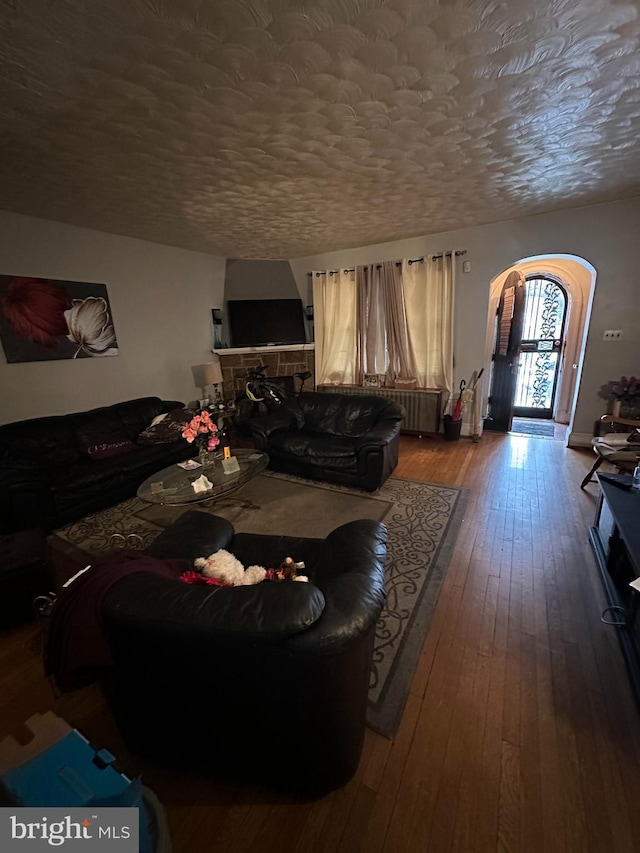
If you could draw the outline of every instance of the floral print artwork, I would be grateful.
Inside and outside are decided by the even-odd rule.
[[[67,337],[79,345],[74,357],[82,350],[93,356],[100,356],[117,354],[117,349],[113,350],[113,346],[116,342],[114,329],[110,322],[106,300],[101,297],[88,297],[84,299],[72,299],[72,308],[66,311],[64,315],[66,319],[69,332]]]
[[[118,354],[118,347],[106,285],[15,276],[0,276],[0,336],[8,363],[46,360],[113,356]]]

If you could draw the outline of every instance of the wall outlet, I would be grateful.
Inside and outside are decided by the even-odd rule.
[[[618,340],[622,339],[622,330],[605,330],[603,336],[603,340]]]

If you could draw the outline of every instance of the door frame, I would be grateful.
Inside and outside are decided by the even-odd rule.
[[[490,294],[488,307],[484,365],[486,374],[490,373],[496,310],[504,282],[509,273],[518,270],[523,276],[540,275],[555,278],[563,285],[567,294],[567,314],[565,326],[565,350],[558,376],[553,416],[557,422],[571,425],[566,435],[569,442],[582,369],[594,288],[597,274],[595,268],[585,259],[578,256],[566,254],[548,254],[524,258],[503,269],[490,281]],[[486,414],[488,407],[488,382],[483,387],[481,411]]]

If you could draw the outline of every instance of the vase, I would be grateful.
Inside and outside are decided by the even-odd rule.
[[[621,400],[617,399],[613,401],[612,408],[612,416],[615,417],[620,417],[621,405]]]
[[[214,463],[214,455],[205,448],[200,448],[199,450],[198,459],[203,469],[211,468]]]
[[[640,418],[640,407],[638,398],[633,398],[631,399],[621,401],[619,416],[626,419],[630,419],[634,420]]]

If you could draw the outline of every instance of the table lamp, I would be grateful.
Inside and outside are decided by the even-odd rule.
[[[223,382],[220,360],[193,366],[192,371],[194,379],[194,384],[202,390],[202,405],[206,406],[210,399],[207,388],[210,385],[214,386],[214,402],[216,404],[220,395],[218,386]]]

